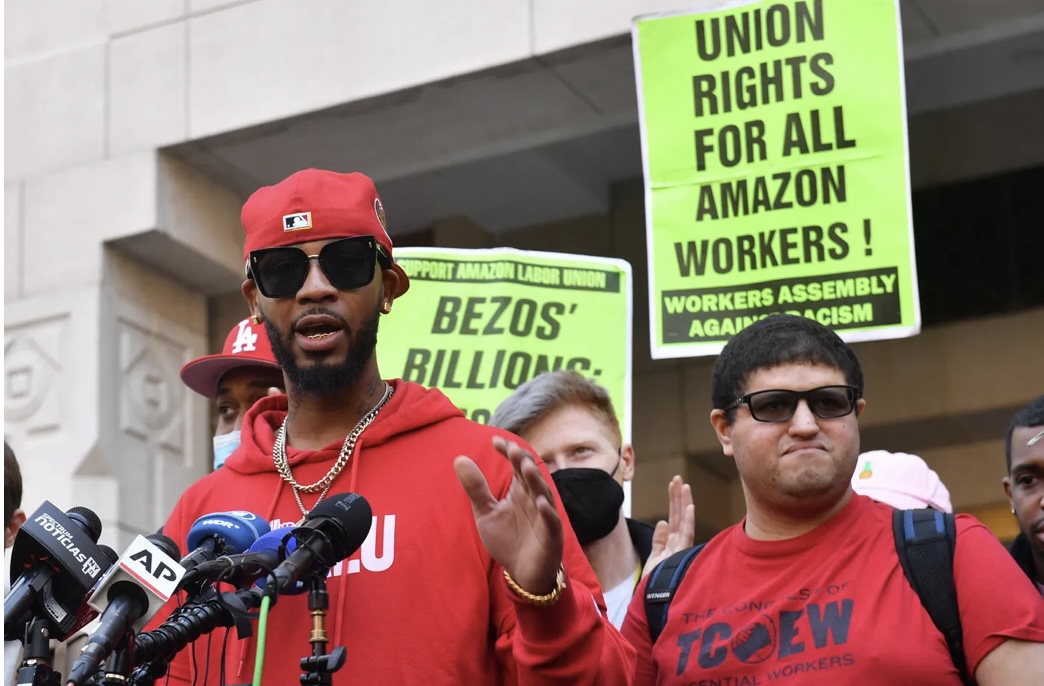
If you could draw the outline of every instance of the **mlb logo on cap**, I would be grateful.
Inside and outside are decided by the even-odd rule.
[[[302,230],[312,228],[312,221],[311,212],[302,212],[283,216],[283,224],[285,232]]]

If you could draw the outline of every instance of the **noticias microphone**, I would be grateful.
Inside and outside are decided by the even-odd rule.
[[[92,617],[83,611],[83,602],[105,570],[112,566],[113,560],[97,542],[102,529],[99,517],[88,508],[74,507],[65,513],[48,501],[44,501],[19,530],[11,554],[11,572],[12,586],[4,601],[5,639],[22,641],[26,623],[35,616],[47,620],[55,630],[55,637],[64,639],[89,622]]]
[[[245,552],[263,535],[270,531],[269,523],[256,514],[245,511],[230,511],[209,514],[198,518],[190,528],[187,537],[187,547],[193,551],[181,559],[180,563],[188,572],[181,580],[178,590],[187,590],[198,593],[202,588],[200,580],[202,573],[196,570],[201,565],[206,565],[220,556]]]
[[[291,530],[298,547],[267,577],[264,594],[273,598],[307,574],[316,566],[327,569],[350,555],[361,546],[368,535],[372,524],[372,511],[366,499],[355,493],[336,495],[321,502],[309,513],[302,525]]]
[[[157,612],[176,590],[184,571],[178,561],[178,548],[172,540],[160,534],[153,534],[146,537],[138,536],[99,583],[88,601],[90,605],[100,612],[98,629],[92,634],[71,668],[68,683],[82,686],[97,670],[106,657],[132,632],[140,631],[151,616]]]

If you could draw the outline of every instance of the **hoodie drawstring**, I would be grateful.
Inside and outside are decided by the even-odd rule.
[[[347,597],[347,562],[339,580],[339,594],[335,616],[334,646],[341,645],[344,609]],[[355,449],[355,454],[351,456],[349,470],[349,483],[348,492],[352,493],[356,492],[357,474],[357,468],[363,446],[362,435]]]
[[[245,639],[239,641],[239,658],[237,672],[237,679],[242,678],[243,670],[250,656],[251,649],[254,645],[255,639],[253,635]],[[265,515],[266,521],[271,522],[274,517],[277,505],[285,483],[281,478],[276,481],[276,486],[273,497],[268,507]]]

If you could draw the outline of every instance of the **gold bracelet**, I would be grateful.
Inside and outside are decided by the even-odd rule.
[[[556,586],[550,593],[543,595],[536,595],[529,592],[519,586],[505,568],[503,574],[505,581],[514,594],[531,604],[541,607],[547,607],[556,604],[560,598],[562,592],[566,587],[564,569],[564,564],[560,564],[556,577]]]

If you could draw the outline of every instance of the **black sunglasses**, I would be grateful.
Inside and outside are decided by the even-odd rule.
[[[369,284],[373,280],[376,264],[379,260],[383,268],[391,268],[391,260],[372,236],[360,236],[333,241],[322,247],[317,255],[309,255],[297,247],[279,247],[254,250],[249,255],[249,274],[255,281],[260,291],[265,297],[274,299],[294,297],[307,279],[312,259],[317,259],[322,270],[333,286],[340,290],[353,290]]]
[[[737,399],[723,409],[728,412],[742,404],[747,404],[754,419],[763,422],[783,422],[789,420],[795,413],[800,400],[805,399],[809,408],[817,417],[824,419],[840,418],[849,414],[853,411],[860,396],[859,390],[855,386],[837,385],[821,387],[805,391],[778,389],[765,390],[747,394]]]

